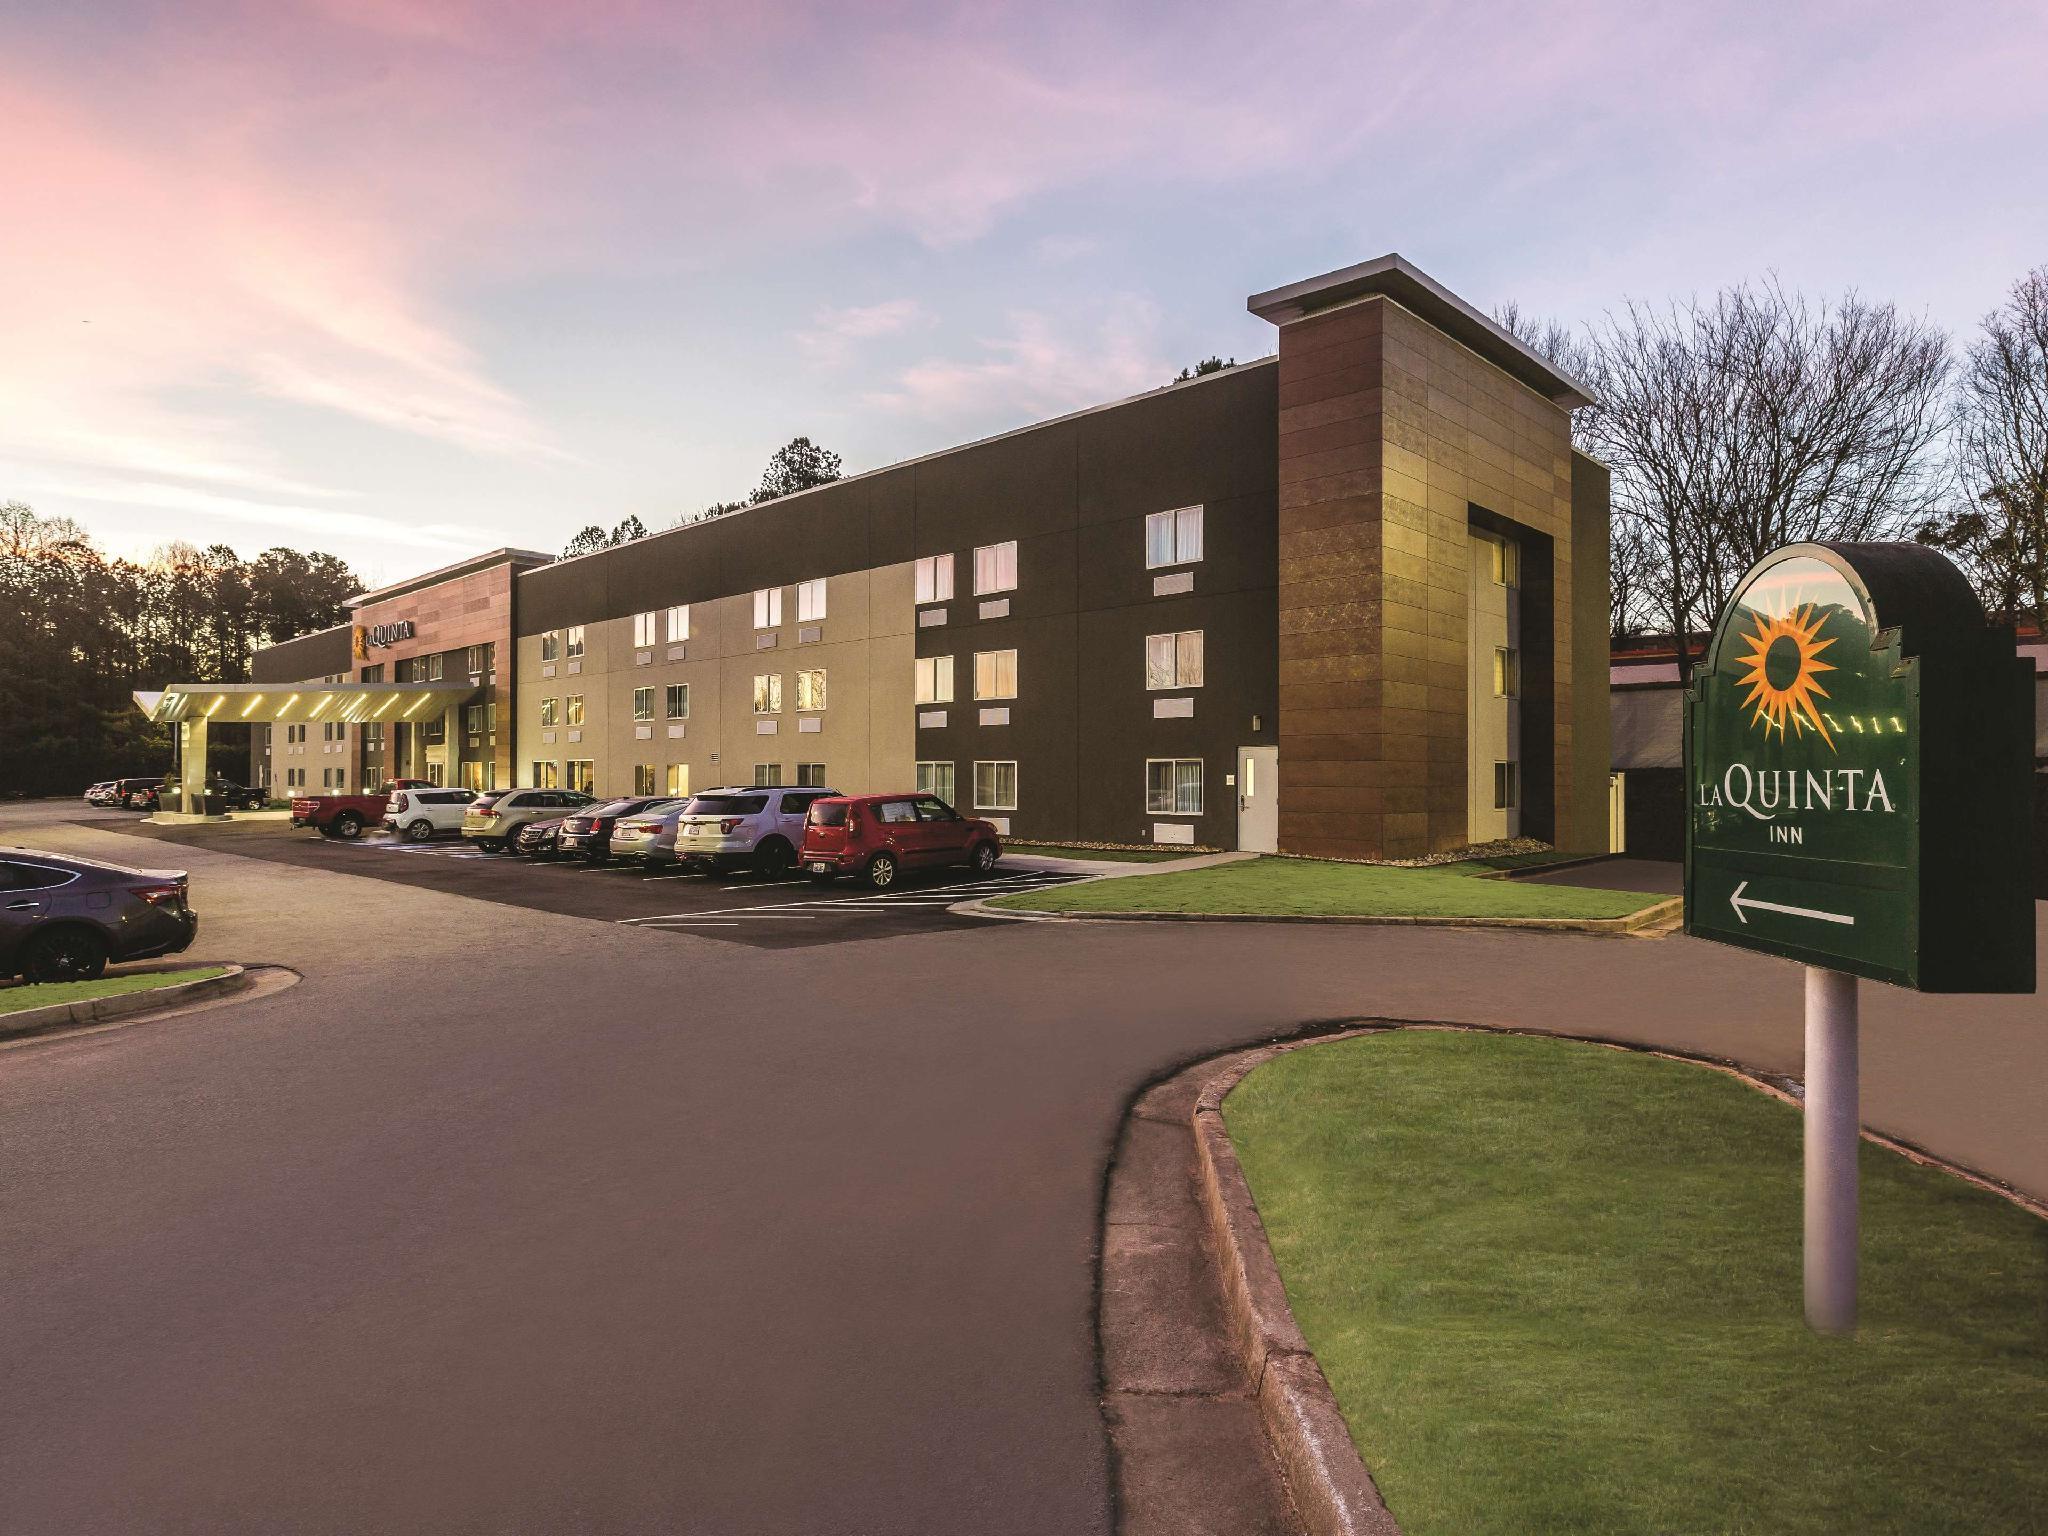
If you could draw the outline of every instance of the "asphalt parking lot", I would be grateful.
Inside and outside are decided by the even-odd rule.
[[[596,864],[576,859],[541,861],[481,852],[454,837],[417,845],[376,832],[354,841],[331,839],[275,820],[157,826],[120,812],[81,815],[78,824],[128,832],[175,844],[335,872],[363,875],[504,904],[771,949],[825,945],[949,928],[986,927],[988,921],[949,912],[957,902],[1071,881],[1075,873],[1037,868],[1035,861],[1006,860],[987,878],[957,868],[909,873],[899,887],[881,894],[847,879],[822,886],[800,876],[709,876],[685,873],[672,866],[650,871],[626,862]]]

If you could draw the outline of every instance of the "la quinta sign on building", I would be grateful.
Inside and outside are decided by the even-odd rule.
[[[1747,573],[1728,604],[1685,700],[1689,813],[1685,880],[1687,932],[1842,972],[1932,992],[2031,992],[2035,986],[2034,915],[2028,880],[2033,679],[2008,630],[1991,626],[1961,573],[1944,556],[1915,544],[1796,544],[1771,553]]]

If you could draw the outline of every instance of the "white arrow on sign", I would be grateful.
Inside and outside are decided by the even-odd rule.
[[[1745,925],[1749,922],[1743,908],[1751,908],[1818,920],[1854,927],[1855,920],[1853,916],[1743,897],[1748,883],[1745,879],[1731,892],[1730,903],[1738,919]]]

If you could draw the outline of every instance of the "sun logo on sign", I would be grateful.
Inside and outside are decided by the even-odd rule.
[[[1811,727],[1833,751],[1834,744],[1814,701],[1830,697],[1819,681],[1820,675],[1838,669],[1819,659],[1822,652],[1834,644],[1834,638],[1820,638],[1822,616],[1815,616],[1810,603],[1774,618],[1757,614],[1755,629],[1743,638],[1751,649],[1736,657],[1737,665],[1749,669],[1736,677],[1736,684],[1749,690],[1743,704],[1753,707],[1752,725],[1760,724],[1767,736],[1774,728],[1783,738],[1789,723],[1795,736]]]

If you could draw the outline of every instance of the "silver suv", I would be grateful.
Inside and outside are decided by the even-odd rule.
[[[528,822],[558,817],[593,803],[594,797],[571,790],[514,789],[484,792],[467,806],[461,822],[461,836],[483,851],[494,852],[509,847],[512,836]]]
[[[828,787],[780,788],[733,787],[706,791],[693,797],[676,820],[673,856],[695,870],[724,872],[748,866],[767,875],[793,870],[802,840],[804,821],[812,801],[840,793]]]

